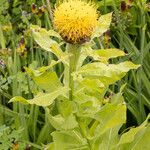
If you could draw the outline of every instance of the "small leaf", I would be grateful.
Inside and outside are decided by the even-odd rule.
[[[27,100],[24,98],[20,96],[16,96],[14,97],[11,99],[10,99],[9,103],[14,102],[20,102],[24,104],[28,104]]]
[[[57,37],[58,38],[62,40],[61,36],[56,32],[53,30],[49,30],[48,32],[49,36]]]
[[[124,102],[124,99],[121,92],[120,92],[116,94],[115,94],[110,98],[112,99],[110,99],[113,104],[119,104]]]
[[[108,30],[112,19],[112,13],[110,13],[100,16],[99,20],[98,21],[98,25],[92,37],[92,39],[96,37],[100,37],[102,34]]]

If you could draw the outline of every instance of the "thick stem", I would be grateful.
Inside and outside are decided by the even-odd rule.
[[[78,45],[74,45],[68,44],[67,47],[67,49],[71,56],[70,55],[69,64],[69,86],[70,90],[69,95],[69,100],[73,100],[74,87],[75,87],[72,74],[74,72],[77,70],[77,66],[79,58],[80,52],[80,47]]]
[[[73,102],[73,98],[75,86],[75,81],[73,79],[72,73],[78,70],[78,61],[79,63],[81,49],[79,45],[74,45],[68,44],[67,47],[67,49],[70,55],[71,55],[69,61],[69,85],[70,89],[69,96],[69,100],[72,100]],[[89,144],[89,149],[91,150],[91,146],[90,141],[89,141],[84,133],[84,132],[81,126],[77,116],[78,115],[74,114],[78,123],[78,124],[80,131],[80,132],[84,139],[85,137],[87,140],[88,146]]]

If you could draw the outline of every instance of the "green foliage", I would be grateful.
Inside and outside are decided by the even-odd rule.
[[[128,54],[128,59],[131,59],[133,62],[142,64],[141,65],[141,69],[137,72],[133,71],[127,75],[125,79],[122,83],[127,82],[127,87],[125,90],[125,100],[128,104],[128,108],[133,115],[138,124],[140,124],[146,119],[146,115],[148,114],[150,109],[149,100],[149,74],[148,67],[150,63],[149,58],[148,52],[149,46],[149,35],[147,34],[149,29],[149,24],[148,5],[148,1],[142,1],[136,0],[138,1],[128,2],[130,1],[125,1],[126,6],[124,10],[120,9],[116,9],[121,5],[116,6],[115,13],[116,18],[113,22],[112,27],[112,32],[115,42],[113,42],[114,46],[117,42],[118,48],[124,49],[129,55]],[[129,16],[129,19],[124,17]],[[147,53],[147,55],[144,54]],[[115,28],[114,26],[115,23]]]
[[[19,147],[20,150],[23,150],[25,147],[25,143],[21,142],[20,140],[22,135],[21,134],[23,129],[15,130],[11,129],[8,127],[4,126],[0,126],[0,144],[1,150],[11,149],[15,149],[15,147]]]
[[[52,36],[59,37],[60,39],[60,35],[54,31],[53,30],[47,31],[44,29],[40,28],[37,26],[31,26],[31,30],[33,31],[33,36],[36,42],[44,49],[53,53],[54,53],[59,59],[61,55],[62,57],[62,52],[59,47],[59,44],[55,41],[50,38],[50,36]]]
[[[28,104],[28,103],[31,104],[35,104],[41,106],[47,106],[51,105],[58,96],[63,95],[69,90],[65,87],[61,87],[63,88],[60,88],[57,90],[50,93],[44,94],[45,93],[40,93],[37,95],[36,96],[36,97],[27,101],[27,100],[21,97],[17,96],[11,99],[9,102],[15,102],[19,101],[23,103]]]
[[[34,104],[45,107],[46,114],[49,122],[56,130],[51,133],[53,141],[48,147],[53,150],[69,150],[82,149],[86,150],[111,149],[124,149],[124,147],[128,147],[128,143],[131,143],[130,148],[134,147],[135,134],[142,131],[144,127],[148,132],[147,122],[143,125],[132,129],[124,133],[120,136],[118,134],[123,124],[126,123],[126,107],[122,95],[123,86],[119,93],[113,95],[107,98],[105,97],[109,91],[109,86],[123,78],[129,70],[141,67],[129,61],[125,61],[117,64],[110,64],[109,59],[125,56],[123,51],[116,49],[103,49],[95,50],[89,43],[78,46],[68,44],[66,55],[60,48],[58,43],[56,49],[51,48],[57,42],[48,37],[50,32],[33,25],[32,29],[35,40],[42,48],[55,54],[58,58],[62,58],[65,55],[69,56],[66,60],[61,62],[64,64],[64,75],[62,83],[58,78],[55,72],[53,72],[53,65],[50,65],[44,68],[40,68],[37,70],[33,70],[29,68],[26,68],[27,72],[38,86],[44,93],[35,95],[34,99],[27,100],[18,96],[11,99],[10,102],[18,102],[29,104]],[[91,63],[84,64],[84,62],[87,57],[93,57],[93,62]],[[105,24],[106,28],[110,22],[110,18]],[[97,35],[101,28],[97,31]],[[108,16],[105,14],[104,18]],[[38,33],[36,29],[38,28]]]
[[[149,9],[147,2],[138,0],[134,2],[125,0],[126,7],[122,7],[121,1],[117,0],[101,0],[97,2],[101,15],[98,26],[93,34],[90,42],[82,45],[73,46],[65,43],[58,33],[53,30],[48,13],[48,6],[46,0],[28,0],[24,1],[18,0],[12,1],[0,0],[0,31],[0,60],[3,60],[3,64],[0,62],[0,115],[0,124],[8,124],[10,127],[1,126],[0,131],[0,149],[17,148],[19,143],[19,149],[26,149],[26,144],[31,145],[30,149],[66,150],[96,150],[100,149],[105,150],[131,150],[149,150],[149,138],[150,130],[148,121],[150,116],[146,117],[150,109],[149,94],[149,83],[149,50],[150,46],[149,39],[149,17],[148,13]],[[36,4],[38,10],[40,6],[47,5],[45,12],[41,14],[31,12],[32,3]],[[131,118],[131,114],[127,117],[128,109],[133,114],[135,118]],[[140,125],[132,128],[135,120]],[[111,35],[108,30],[111,23]],[[10,98],[12,103],[6,104]],[[25,43],[20,43],[24,37]],[[139,68],[138,70],[131,70]],[[111,42],[109,41],[111,36]]]
[[[111,22],[112,17],[112,13],[111,13],[104,15],[100,16],[99,20],[98,21],[98,27],[96,29],[95,34],[94,32],[92,38],[98,37],[108,30]]]

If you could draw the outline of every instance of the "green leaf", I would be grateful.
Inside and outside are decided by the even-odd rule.
[[[98,92],[97,90],[95,94],[94,91],[92,94],[92,92],[85,89],[84,90],[84,86],[83,88],[76,90],[76,92],[74,94],[74,101],[78,104],[77,107],[78,105],[78,110],[77,112],[78,116],[91,117],[93,116],[93,114],[97,113],[99,110],[101,106],[101,101],[100,97],[97,97],[101,95]],[[98,93],[98,95],[96,94]],[[93,94],[95,95],[92,95]]]
[[[120,140],[118,144],[119,145],[132,142],[134,139],[138,131],[139,131],[143,128],[146,128],[143,126],[138,126],[140,127],[130,129],[130,130],[122,135]]]
[[[149,150],[150,146],[149,138],[150,136],[150,125],[148,125],[145,129],[141,130],[139,134],[137,135],[135,136],[137,136],[134,141],[131,145],[132,145],[130,149],[135,150],[139,150],[144,149],[145,150]]]
[[[80,58],[82,55],[82,62],[83,64],[83,59],[84,61],[87,56],[93,57],[94,60],[96,60],[100,61],[104,63],[108,63],[107,61],[111,58],[117,58],[115,57],[125,56],[125,55],[124,51],[123,51],[119,49],[112,48],[108,49],[103,49],[95,50],[90,47],[91,46],[85,45],[83,46],[82,47],[81,54]]]
[[[53,30],[49,30],[48,32],[49,36],[57,37],[58,38],[62,40],[61,36],[56,32]]]
[[[117,150],[115,147],[117,144],[119,140],[118,134],[120,127],[121,126],[117,126],[115,127],[110,129],[106,132],[103,134],[99,136],[94,138],[90,141],[91,143],[92,150],[102,150],[100,149],[105,150]]]
[[[11,148],[12,150],[14,146],[14,143],[12,141],[15,139],[19,145],[19,149],[23,149],[25,147],[25,143],[22,141],[20,140],[23,139],[24,131],[24,129],[20,127],[20,128],[16,130],[17,129],[13,129],[13,131],[11,127],[3,126],[5,125],[1,126],[0,127],[0,146],[1,150],[7,150]]]
[[[112,13],[110,13],[100,16],[99,20],[98,21],[98,25],[93,35],[92,34],[92,39],[96,37],[100,37],[102,34],[108,30],[112,19]]]
[[[81,117],[91,117],[92,119],[93,115],[94,115],[98,112],[101,106],[100,102],[95,98],[91,96],[85,95],[80,95],[82,96],[81,98],[82,102],[83,100],[87,102],[85,102],[79,105],[79,102],[80,98],[78,101],[79,108],[78,109],[77,115]],[[85,97],[86,98],[88,99],[86,101]],[[84,99],[82,99],[83,97]]]
[[[124,102],[124,99],[121,92],[118,93],[113,95],[110,100],[113,104],[119,104]]]
[[[150,131],[150,126],[148,125],[147,127],[143,127],[143,128],[138,127],[134,129],[130,129],[132,130],[122,135],[124,137],[121,139],[121,143],[119,141],[119,145],[120,144],[122,144],[117,147],[118,148],[120,149],[118,150],[139,150],[143,149],[145,150],[149,150],[150,145],[149,141]]]
[[[101,62],[106,62],[111,58],[115,58],[121,56],[125,56],[125,55],[124,51],[118,49],[112,48],[110,49],[102,49],[94,51],[99,57],[99,58]]]
[[[41,28],[38,26],[33,26],[33,24],[30,28],[32,31],[33,36],[35,40],[41,47],[47,51],[54,53],[59,59],[62,55],[63,57],[63,53],[61,49],[60,48],[58,43],[52,39],[50,37],[51,34],[49,34],[53,32],[52,31],[50,32],[49,30],[49,32],[43,28]]]
[[[57,76],[55,72],[46,72],[41,75],[36,77],[33,77],[33,79],[35,82],[39,87],[47,92],[51,92],[56,90],[60,87],[62,86],[62,85]]]
[[[39,133],[38,131],[38,136],[36,142],[36,143],[40,145],[42,143],[46,143],[47,141],[51,141],[52,140],[52,136],[51,138],[50,133],[52,133],[54,130],[55,129],[51,126],[50,126],[49,122],[46,122],[42,128],[41,127]]]
[[[54,116],[49,115],[48,119],[49,119],[50,124],[57,130],[70,130],[76,128],[74,127],[78,127],[78,124],[76,120],[74,115],[72,113],[70,116],[66,117],[65,118],[60,115]]]
[[[60,57],[62,58],[57,61],[52,60],[50,65],[46,66],[43,66],[35,70],[35,68],[34,70],[32,64],[28,67],[30,68],[24,67],[26,71],[32,78],[38,76],[42,75],[43,73],[51,69],[53,69],[53,67],[57,64],[61,62],[63,62],[68,66],[69,65],[68,62],[69,55],[65,54],[63,55],[65,56]]]
[[[9,103],[12,102],[19,102],[24,104],[28,104],[28,101],[24,98],[20,96],[16,96],[14,97],[11,99],[10,99]]]
[[[119,125],[123,125],[121,124],[125,123],[126,119],[126,106],[123,104],[113,105],[115,104],[106,104],[98,113],[94,115],[94,117],[97,121],[101,122],[100,123],[96,130],[95,129],[95,134],[98,136],[102,134],[108,130]]]
[[[20,102],[26,104],[35,104],[41,106],[48,106],[52,104],[57,97],[61,95],[65,95],[68,91],[69,89],[65,87],[60,87],[62,88],[57,88],[59,89],[50,93],[42,93],[38,95],[34,98],[29,100],[27,100],[19,96],[13,97],[9,102],[9,103],[12,102]]]
[[[52,133],[53,138],[54,142],[55,148],[54,150],[90,150],[87,143],[86,139],[82,137],[81,133],[80,132],[75,130],[70,130],[72,131],[56,131]]]
[[[62,116],[62,117],[66,118],[67,117],[71,115],[69,114],[75,113],[77,111],[77,107],[75,102],[73,101],[71,101],[67,98],[63,97],[59,97],[59,100],[57,102],[57,107],[59,112]]]
[[[122,135],[118,144],[117,143],[117,148],[119,148],[121,150],[131,149],[134,150],[142,150],[140,149],[144,148],[144,150],[148,150],[150,145],[148,141],[149,141],[150,131],[150,127],[148,123],[148,121],[150,117],[150,115],[148,115],[147,119],[139,126],[135,128],[132,128],[127,132],[123,134]]]
[[[120,63],[116,65],[114,64],[110,64],[106,65],[106,64],[100,62],[96,62],[85,65],[82,67],[77,71],[72,74],[73,75],[75,80],[79,78],[79,77],[82,78],[84,77],[89,78],[98,78],[103,84],[108,85],[112,84],[119,80],[123,77],[124,77],[127,72],[131,69],[136,69],[141,65],[136,65],[129,61],[125,61],[125,62]]]
[[[84,88],[84,90],[87,94],[92,96],[99,97],[101,93],[103,93],[105,88],[106,88],[102,82],[98,79],[85,79],[87,78],[83,79],[80,81],[79,79],[79,85],[77,87],[78,91],[79,90],[83,88]]]

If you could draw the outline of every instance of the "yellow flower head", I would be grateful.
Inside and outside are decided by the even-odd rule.
[[[90,39],[90,37],[92,34],[94,29],[96,28],[98,16],[97,11],[95,7],[92,3],[88,3],[84,1],[80,0],[69,0],[64,2],[57,7],[56,8],[54,12],[54,25],[55,29],[56,29],[65,41],[72,44],[83,43]]]

